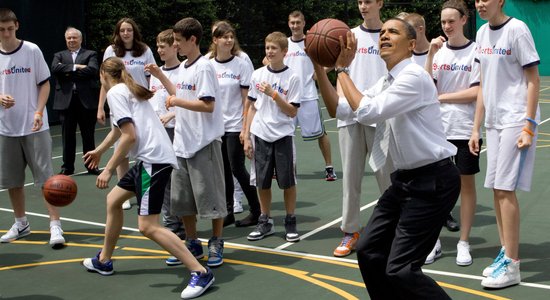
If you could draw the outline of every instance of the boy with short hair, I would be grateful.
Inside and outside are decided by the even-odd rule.
[[[219,99],[217,92],[219,88],[215,70],[209,60],[201,54],[199,46],[203,30],[201,24],[194,18],[184,18],[176,23],[173,28],[175,41],[180,55],[188,57],[181,68],[175,86],[161,71],[152,73],[155,77],[159,78],[170,94],[166,101],[167,107],[176,107],[176,122],[174,140],[174,147],[180,168],[172,172],[171,203],[171,215],[182,216],[187,238],[186,242],[189,249],[198,260],[204,256],[201,241],[197,239],[196,216],[212,220],[212,236],[208,243],[208,266],[215,267],[223,264],[223,256],[224,242],[222,238],[223,220],[227,213],[225,194],[223,163],[221,148],[221,138],[224,133],[224,128],[221,104],[215,102]],[[174,257],[170,257],[165,263],[172,265],[181,263]]]
[[[0,151],[2,158],[0,162],[0,189],[8,189],[9,197],[14,211],[15,223],[6,233],[0,237],[0,242],[8,243],[30,234],[30,226],[25,213],[25,196],[24,191],[25,169],[28,165],[33,174],[35,186],[41,186],[53,173],[51,158],[51,137],[49,132],[48,117],[45,107],[50,91],[50,72],[42,53],[36,44],[18,39],[16,33],[19,27],[19,23],[14,12],[6,8],[0,8],[0,132]],[[50,229],[51,235],[49,243],[55,248],[61,246],[65,241],[61,227],[59,210],[45,201],[50,217]]]
[[[252,75],[248,99],[253,102],[249,107],[244,138],[244,149],[247,156],[252,159],[251,183],[256,183],[260,199],[261,213],[256,229],[247,236],[248,240],[252,241],[259,240],[274,233],[273,226],[273,220],[270,216],[271,200],[271,185],[274,168],[277,174],[277,181],[280,188],[284,190],[284,201],[287,214],[284,221],[287,241],[296,242],[300,240],[296,227],[296,218],[294,214],[296,203],[295,151],[293,139],[295,128],[293,119],[296,115],[300,104],[300,91],[301,85],[299,77],[282,62],[288,49],[288,40],[282,32],[273,32],[266,37],[265,42],[266,58],[269,64],[255,71]]]
[[[149,69],[154,68],[161,72],[173,83],[177,83],[178,76],[181,63],[177,55],[177,47],[174,43],[173,30],[169,28],[159,33],[156,38],[157,50],[160,58],[165,64],[160,68],[155,64],[149,64],[145,66],[145,70],[151,73]],[[172,142],[174,141],[175,113],[175,108],[167,109],[165,103],[166,97],[170,95],[158,77],[151,76],[149,83],[149,89],[155,93],[150,102],[165,128]],[[182,222],[179,217],[170,214],[170,191],[171,187],[170,182],[167,185],[162,208],[162,215],[163,225],[184,240],[185,238],[185,231]]]
[[[299,76],[303,85],[301,103],[301,107],[295,119],[296,123],[300,125],[302,137],[304,141],[310,141],[317,140],[325,162],[325,181],[333,181],[338,180],[332,164],[332,158],[331,153],[330,140],[324,128],[322,115],[318,103],[319,98],[314,79],[314,69],[311,60],[305,51],[305,39],[304,28],[306,24],[304,14],[297,10],[290,13],[288,17],[288,25],[292,35],[288,39],[289,49],[285,56],[284,63]]]

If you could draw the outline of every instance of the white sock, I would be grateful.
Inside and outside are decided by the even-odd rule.
[[[28,225],[28,221],[26,216],[24,216],[20,218],[15,218],[15,222],[17,225],[19,229],[24,229],[22,228]]]
[[[51,220],[50,223],[50,228],[54,226],[62,227],[61,226],[61,221],[59,220]]]
[[[458,243],[465,246],[469,246],[469,242],[467,241],[459,240],[459,242]]]

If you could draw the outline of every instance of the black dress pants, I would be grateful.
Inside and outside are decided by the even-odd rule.
[[[391,185],[380,198],[362,234],[357,246],[357,255],[361,273],[371,299],[387,300],[392,299],[450,299],[443,289],[432,279],[424,274],[421,269],[428,255],[436,242],[445,219],[455,205],[460,192],[460,178],[458,170],[449,158],[411,170],[398,170],[391,174]]]
[[[65,110],[60,110],[59,112],[62,128],[63,161],[62,168],[69,171],[74,171],[76,147],[76,132],[77,124],[80,129],[83,147],[83,153],[90,151],[95,149],[95,143],[94,136],[97,112],[97,109],[87,109],[83,106],[77,93],[74,91],[69,107]]]

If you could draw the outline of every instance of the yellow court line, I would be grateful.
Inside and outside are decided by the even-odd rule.
[[[466,293],[475,295],[483,297],[490,299],[499,300],[511,300],[511,299],[498,296],[483,292],[455,285],[437,281],[440,286],[460,291]],[[324,279],[355,286],[365,288],[365,284],[362,282],[353,281],[331,276],[320,274],[314,274],[310,275],[313,277]]]
[[[455,285],[442,282],[438,281],[435,281],[442,287],[444,287],[460,291],[467,293],[476,295],[490,299],[499,300],[512,300],[509,298],[501,297],[499,296],[467,288]]]
[[[315,273],[307,277],[308,272],[289,268],[225,258],[224,262],[261,268],[275,271],[283,273],[311,283],[326,289],[346,299],[354,300],[358,298],[334,286],[313,278],[319,278],[332,281],[364,288],[364,284],[359,282],[331,276]],[[112,259],[120,260],[143,259],[164,259],[168,257],[168,251],[142,248],[117,246],[115,249],[149,253],[164,254],[160,256],[113,256]],[[57,264],[80,262],[85,258],[74,259],[40,262],[2,267],[0,267],[0,271]],[[482,292],[451,284],[437,281],[440,286],[484,297],[489,299],[502,300],[507,300],[509,299]],[[279,252],[265,251],[260,251],[260,249],[252,249],[244,247],[230,246],[228,244],[228,248],[259,252],[278,255],[283,255]],[[325,260],[309,257],[302,257],[290,253],[284,256],[296,257],[328,263],[335,263],[335,261]],[[67,243],[66,246],[83,247],[97,247],[101,248],[101,245],[94,245],[74,243]],[[14,241],[19,244],[28,244],[32,245],[39,244],[44,244],[47,242],[23,241]],[[341,264],[344,266],[352,265],[356,269],[358,265],[347,264]],[[76,234],[73,232],[67,232],[67,234]],[[130,238],[135,238],[135,236],[126,236]]]

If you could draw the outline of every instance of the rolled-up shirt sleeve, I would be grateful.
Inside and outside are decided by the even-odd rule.
[[[385,90],[381,91],[381,82],[377,83],[373,88],[363,93],[364,95],[356,112],[356,117],[359,122],[366,125],[380,122],[385,120],[409,112],[427,104],[425,100],[433,100],[429,98],[422,100],[423,91],[424,87],[421,80],[419,80],[418,75],[408,70],[403,70],[399,76],[391,86]]]

